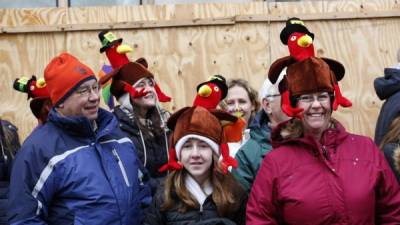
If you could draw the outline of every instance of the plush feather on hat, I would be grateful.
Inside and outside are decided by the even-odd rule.
[[[133,51],[131,47],[127,45],[122,45],[123,38],[117,39],[114,34],[108,31],[101,31],[98,36],[102,44],[100,51],[101,53],[106,52],[106,55],[113,69],[118,69],[130,62],[126,54]],[[155,91],[160,102],[167,102],[171,101],[171,97],[167,96],[160,88],[157,83],[154,84]],[[141,63],[147,70],[148,66],[147,61],[143,59],[145,58],[141,58],[135,61]],[[126,88],[134,93],[137,91],[132,90],[132,88]]]
[[[302,108],[296,108],[291,101],[291,97],[313,92],[318,91],[329,91],[335,94],[332,106],[333,110],[337,109],[339,105],[345,107],[349,107],[353,104],[342,95],[338,83],[344,76],[345,70],[342,64],[334,60],[326,58],[319,58],[315,57],[313,44],[314,36],[304,25],[303,21],[298,18],[291,18],[286,21],[286,26],[281,32],[280,36],[282,43],[288,46],[290,55],[277,60],[271,65],[268,76],[272,83],[276,82],[282,70],[287,67],[287,74],[279,85],[279,88],[282,95],[282,100],[281,105],[282,109],[288,116],[301,118]],[[325,76],[319,73],[329,73]],[[317,69],[320,67],[326,70]],[[322,64],[326,64],[330,67],[328,67]],[[315,82],[307,82],[311,80]]]

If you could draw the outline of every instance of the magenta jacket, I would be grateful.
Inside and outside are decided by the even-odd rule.
[[[279,136],[282,125],[273,132],[274,149],[265,157],[252,188],[247,206],[247,225],[288,224],[297,225],[338,224],[358,224],[362,225],[385,224],[400,224],[400,188],[382,153],[370,138],[348,133],[339,122],[335,122],[335,128],[326,129],[322,137],[322,145],[309,136],[284,140]]]

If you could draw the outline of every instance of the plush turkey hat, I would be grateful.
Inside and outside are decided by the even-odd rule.
[[[169,162],[160,168],[160,172],[170,169],[178,170],[182,169],[182,165],[177,162],[177,154],[175,148],[178,141],[182,138],[188,135],[196,135],[205,137],[220,145],[220,150],[222,157],[222,166],[224,171],[226,172],[229,166],[237,166],[237,162],[229,156],[229,148],[227,148],[226,140],[223,127],[221,121],[237,122],[238,118],[222,110],[207,110],[206,108],[199,106],[195,106],[191,107],[185,107],[174,113],[169,119],[167,123],[168,128],[173,131],[171,138],[171,147],[169,151]]]
[[[271,66],[268,75],[268,77],[272,83],[276,82],[282,70],[287,67],[286,75],[280,85],[280,90],[281,94],[285,90],[289,90],[291,96],[297,96],[310,93],[323,91],[332,92],[334,91],[334,85],[344,77],[345,69],[342,64],[332,59],[313,57],[300,61],[296,61],[292,56],[288,56],[276,60]]]
[[[221,75],[213,75],[206,81],[199,84],[198,85],[196,89],[198,92],[201,87],[201,86],[205,84],[212,83],[216,84],[220,89],[222,91],[221,100],[225,98],[227,96],[228,88],[226,81],[226,79]]]
[[[313,39],[314,39],[314,34],[309,31],[304,25],[303,21],[301,19],[294,17],[287,20],[285,28],[281,31],[280,36],[280,38],[283,44],[287,45],[288,40],[289,36],[295,32],[297,32],[304,33],[308,35]]]
[[[124,90],[126,83],[130,86],[134,85],[138,81],[143,78],[154,78],[154,76],[147,68],[148,65],[146,60],[144,58],[140,58],[134,62],[130,62],[117,69],[115,69],[111,72],[100,79],[99,82],[101,85],[106,84],[108,80],[112,79],[112,83],[110,89],[110,91],[117,99],[127,92]]]

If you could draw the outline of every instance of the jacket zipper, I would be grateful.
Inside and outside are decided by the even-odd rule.
[[[330,160],[329,152],[328,151],[324,145],[323,144],[322,149],[324,157],[328,160]]]
[[[122,174],[125,182],[128,187],[130,187],[130,185],[125,169],[121,160],[117,152],[114,147],[114,150],[113,148],[112,152],[116,159],[120,168]]]

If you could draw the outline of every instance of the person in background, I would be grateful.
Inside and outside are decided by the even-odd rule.
[[[148,171],[152,181],[152,188],[155,189],[167,173],[161,173],[157,170],[168,161],[168,142],[166,125],[166,121],[170,114],[166,111],[161,109],[160,107],[155,89],[154,75],[147,69],[147,63],[145,59],[141,58],[134,62],[129,62],[117,69],[115,69],[110,73],[100,79],[100,84],[105,84],[112,78],[110,90],[111,94],[117,99],[120,105],[115,107],[113,111],[118,120],[121,129],[132,141],[136,147],[138,157],[144,166]]]
[[[135,147],[119,128],[118,123],[113,114],[99,108],[99,85],[92,70],[73,56],[67,53],[63,53],[52,59],[45,69],[44,75],[53,105],[45,124],[34,130],[25,141],[17,155],[12,169],[8,210],[8,222],[13,225],[25,224],[100,224],[137,225],[141,224],[143,214],[141,208],[142,204],[150,203],[151,199],[150,190],[142,181],[142,172],[138,169],[140,164],[136,155]]]
[[[288,120],[290,118],[284,113],[283,113],[280,106],[281,102],[281,97],[279,92],[277,82],[274,86],[270,81],[266,78],[259,93],[262,108],[256,115],[249,127],[250,131],[250,139],[242,146],[240,148],[235,157],[238,162],[238,166],[236,169],[232,169],[232,173],[235,177],[244,187],[249,194],[252,184],[256,176],[264,156],[272,149],[271,142],[271,130],[280,123]],[[282,72],[278,80],[278,84],[280,82],[285,74],[285,72]]]
[[[17,127],[8,121],[0,119],[0,225],[8,225],[7,218],[7,207],[10,177],[12,163],[15,155],[17,151],[20,147],[20,144]]]
[[[272,131],[272,142],[274,149],[265,156],[252,188],[247,206],[246,225],[294,224],[400,224],[400,188],[390,168],[383,155],[373,141],[367,137],[348,133],[340,122],[331,117],[333,106],[338,97],[336,86],[344,75],[344,66],[337,61],[330,59],[312,56],[300,61],[293,60],[290,56],[276,60],[270,68],[269,79],[274,82],[283,68],[287,66],[287,74],[283,80],[280,92],[289,94],[291,112],[296,112],[293,119],[279,125]]]
[[[146,215],[145,225],[211,224],[245,224],[245,206],[247,198],[245,192],[225,167],[229,154],[223,146],[224,140],[223,129],[220,120],[230,121],[237,118],[223,111],[217,110],[208,110],[200,106],[184,107],[172,115],[168,121],[168,127],[172,130],[170,156],[168,164],[164,165],[160,170],[171,170],[166,179],[164,185],[159,188]],[[222,161],[218,160],[222,154]]]
[[[388,131],[390,125],[395,118],[400,115],[400,48],[397,53],[397,59],[398,63],[391,67],[384,69],[384,76],[376,78],[374,82],[374,87],[377,95],[380,99],[385,101],[381,108],[377,122],[375,132],[375,136],[374,140],[377,145],[381,145],[382,138],[385,136]]]
[[[38,79],[33,74],[31,78],[25,77],[18,78],[14,81],[13,86],[14,89],[20,92],[26,93],[29,100],[31,97],[30,103],[30,107],[31,111],[38,121],[38,125],[42,125],[46,122],[48,114],[52,106],[49,94],[47,88],[45,80],[42,78]]]
[[[383,138],[379,147],[384,153],[385,157],[389,164],[392,170],[396,176],[398,182],[400,183],[400,116],[397,116],[393,121],[391,125],[390,125],[386,134]]]
[[[228,81],[228,91],[227,96],[224,101],[220,104],[221,108],[234,115],[242,117],[246,123],[246,128],[243,132],[243,136],[242,141],[235,143],[229,143],[230,152],[231,156],[235,156],[236,153],[240,147],[242,145],[250,138],[248,126],[250,125],[254,118],[260,107],[260,104],[258,100],[258,96],[257,92],[252,88],[246,80],[240,79],[233,79]]]

